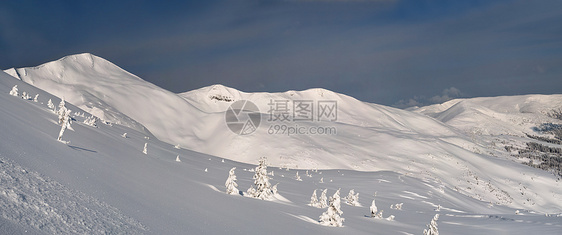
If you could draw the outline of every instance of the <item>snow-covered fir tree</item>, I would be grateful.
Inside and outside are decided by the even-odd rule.
[[[439,235],[437,224],[437,221],[439,217],[439,214],[436,214],[431,221],[430,224],[427,225],[428,228],[423,230],[423,235]]]
[[[267,175],[267,167],[266,158],[262,157],[259,161],[259,165],[255,169],[255,173],[253,177],[255,189],[252,185],[252,187],[246,191],[250,196],[264,200],[271,200],[273,195],[273,190],[271,189],[271,185],[269,181],[269,177]]]
[[[295,177],[296,180],[298,181],[302,181],[301,177],[299,175],[297,170]]]
[[[70,116],[71,110],[67,110],[66,107],[63,106],[64,114],[59,114],[59,124],[61,125],[61,129],[58,136],[58,140],[61,141],[62,141],[62,137],[64,133],[64,131],[68,128],[70,128],[71,122],[71,118]]]
[[[147,154],[147,142],[146,144],[145,142],[144,147],[142,152],[145,154]]]
[[[62,98],[58,106],[58,109],[56,113],[59,115],[59,120],[63,114],[66,112],[67,108],[65,106],[65,102],[64,98]]]
[[[54,104],[53,104],[51,99],[49,99],[48,102],[47,107],[48,105],[48,108],[54,111],[55,111],[54,108],[55,108]]]
[[[370,213],[371,217],[376,217],[376,216],[378,209],[376,205],[375,204],[375,200],[374,198],[370,207]]]
[[[327,194],[327,189],[324,189],[321,194],[320,199],[319,197],[319,202],[320,208],[324,208],[328,207]]]
[[[236,183],[237,179],[235,173],[235,171],[236,167],[234,167],[230,169],[228,178],[227,179],[225,183],[226,189],[226,193],[230,195],[234,195],[239,194],[239,190],[237,188],[238,184]]]
[[[317,192],[316,188],[313,192],[312,196],[311,197],[310,204],[309,204],[310,206],[319,208],[320,206],[320,201],[319,203],[317,195],[316,190]]]
[[[329,200],[329,205],[328,210],[321,215],[319,221],[320,224],[328,226],[340,227],[343,226],[344,218],[340,218],[343,213],[341,210],[340,193],[340,192],[339,188]]]
[[[17,85],[16,85],[11,89],[12,90],[8,93],[13,96],[17,96],[19,95]]]
[[[358,203],[359,193],[355,193],[354,189],[351,189],[349,192],[348,196],[345,198],[348,205],[356,206],[360,206],[359,201]]]

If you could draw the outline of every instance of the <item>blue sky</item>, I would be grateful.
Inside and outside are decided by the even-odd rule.
[[[364,101],[401,107],[442,102],[451,98],[460,97],[562,93],[562,1],[552,0],[531,1],[505,0],[494,1],[386,0],[364,1],[293,0],[245,1],[42,1],[24,1],[4,1],[0,6],[0,68],[35,66],[67,55],[88,52],[104,58],[152,83],[174,92],[182,92],[214,84],[223,84],[246,92],[300,90],[319,87],[350,95]]]

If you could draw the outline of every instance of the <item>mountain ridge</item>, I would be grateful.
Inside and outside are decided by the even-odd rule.
[[[549,206],[562,207],[556,196],[562,193],[555,190],[544,195],[520,195],[520,185],[525,185],[525,190],[541,190],[554,182],[552,178],[539,182],[530,177],[518,175],[529,167],[510,160],[502,148],[488,148],[489,138],[483,134],[478,138],[460,126],[445,123],[420,112],[411,112],[381,105],[363,102],[349,96],[321,89],[311,89],[303,91],[289,91],[281,93],[246,93],[220,85],[214,85],[191,92],[176,94],[131,75],[113,64],[95,63],[90,67],[89,54],[82,54],[76,61],[71,58],[25,70],[18,69],[21,80],[60,97],[65,97],[71,103],[88,112],[99,115],[106,120],[109,116],[117,123],[125,126],[139,123],[159,139],[170,144],[204,153],[245,163],[255,163],[260,157],[268,156],[271,165],[282,168],[313,169],[347,169],[359,171],[391,171],[416,178],[436,180],[444,187],[453,188],[461,193],[477,199],[524,208],[537,208],[527,203],[539,204],[543,209]],[[269,121],[271,108],[270,103],[277,100],[290,102],[311,100],[313,105],[320,101],[333,101],[337,103],[337,119],[305,122],[279,121]],[[251,135],[237,135],[228,129],[223,110],[238,99],[250,100],[260,109],[262,125]],[[307,130],[322,128],[334,128],[338,133],[326,134],[305,134],[274,133],[270,130],[284,126],[291,128],[302,127]],[[505,171],[505,165],[509,165],[513,169]],[[515,180],[522,184],[516,186]]]

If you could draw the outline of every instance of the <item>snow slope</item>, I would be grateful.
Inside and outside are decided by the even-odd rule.
[[[56,115],[46,107],[46,101],[51,98],[57,105],[59,98],[0,72],[0,167],[0,234],[68,234],[77,233],[100,234],[114,233],[171,234],[353,234],[420,234],[436,212],[441,215],[438,222],[440,232],[444,234],[527,234],[532,231],[547,234],[558,234],[562,226],[558,213],[546,216],[542,213],[548,210],[560,213],[561,209],[556,203],[534,207],[536,211],[527,211],[515,204],[508,206],[493,205],[467,196],[442,183],[443,179],[427,177],[422,179],[391,171],[363,172],[348,170],[331,170],[309,171],[312,177],[307,177],[304,170],[287,170],[270,167],[268,171],[276,171],[271,181],[278,184],[279,192],[286,199],[269,202],[224,193],[224,184],[230,168],[237,167],[239,189],[246,190],[252,184],[253,166],[183,149],[176,149],[172,145],[158,140],[151,135],[124,126],[98,124],[98,128],[84,125],[80,116],[74,116],[73,131],[66,131],[63,139],[70,142],[66,144],[56,141],[59,128]],[[360,193],[359,202],[368,206],[374,197],[379,208],[384,210],[384,217],[395,215],[395,221],[368,218],[368,207],[351,207],[342,202],[344,228],[332,228],[319,225],[316,221],[325,210],[307,206],[313,189],[325,189],[331,194],[340,187],[344,197],[351,188]],[[549,193],[540,191],[560,188],[559,183],[550,180],[550,176],[544,172],[497,159],[485,162],[510,176],[514,184],[519,183],[539,190],[541,196]],[[39,103],[8,95],[8,91],[15,85],[32,95],[39,94]],[[389,209],[391,204],[404,203],[402,210]],[[440,168],[437,163],[435,169],[425,166],[429,172],[452,170]],[[526,177],[535,176],[535,186],[526,184]],[[292,177],[299,171],[304,181],[297,181]],[[141,152],[143,144],[148,142],[148,155]],[[82,112],[78,107],[66,104],[70,110]],[[175,162],[177,154],[182,161]],[[126,131],[128,138],[120,136]],[[462,149],[457,149],[458,153],[465,154]],[[410,163],[411,168],[420,163]],[[436,163],[447,160],[435,159]],[[442,210],[435,211],[439,204]]]
[[[482,97],[466,99],[456,99],[448,101],[442,104],[436,104],[412,110],[433,117],[440,121],[469,133],[477,135],[508,135],[525,136],[525,133],[533,133],[532,128],[548,122],[553,123],[562,123],[561,121],[548,116],[553,110],[560,110],[562,107],[562,95],[523,95],[519,96]]]
[[[439,187],[452,189],[470,197],[489,202],[545,212],[559,211],[562,206],[562,187],[549,187],[557,182],[553,176],[545,172],[539,172],[509,160],[490,157],[499,150],[488,149],[485,141],[479,140],[450,125],[422,114],[359,101],[351,97],[322,89],[276,93],[247,93],[219,85],[210,86],[178,95],[162,89],[131,74],[103,59],[90,54],[81,54],[66,57],[37,67],[7,70],[19,79],[58,96],[64,96],[69,102],[104,118],[112,117],[114,122],[140,130],[139,125],[143,126],[158,139],[173,145],[178,144],[185,148],[212,155],[246,163],[256,163],[260,157],[267,156],[272,165],[300,169],[346,169],[366,171],[390,171],[424,180],[433,180],[439,183]],[[269,103],[273,100],[309,100],[315,103],[321,101],[337,101],[337,120],[331,121],[293,122],[268,122],[270,108]],[[252,135],[238,135],[231,132],[225,123],[225,111],[232,102],[243,99],[255,102],[262,114],[260,127]],[[271,129],[277,125],[298,126],[306,129],[327,127],[336,129],[338,134],[324,135],[271,133]]]

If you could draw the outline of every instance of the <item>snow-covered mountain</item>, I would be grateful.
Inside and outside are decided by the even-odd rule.
[[[548,195],[560,199],[559,182],[554,182],[551,175],[542,171],[499,159],[484,161],[479,167],[485,175],[464,171],[475,182],[490,186],[485,180],[491,173],[481,166],[487,164],[506,175],[504,189],[517,184],[527,196],[539,195],[542,199],[532,206],[519,207],[517,202],[507,206],[497,205],[468,196],[443,182],[441,178],[428,176],[420,178],[413,174],[391,171],[364,172],[345,170],[289,170],[270,167],[272,184],[278,183],[280,200],[264,201],[237,195],[226,195],[224,183],[230,169],[235,166],[239,187],[243,192],[253,184],[253,166],[183,149],[177,149],[147,133],[124,126],[99,123],[94,127],[81,123],[88,115],[74,115],[73,131],[65,132],[63,139],[70,142],[64,144],[56,140],[59,129],[56,114],[46,106],[50,98],[56,105],[60,100],[55,96],[0,72],[0,155],[0,234],[105,234],[109,233],[128,234],[326,234],[420,234],[436,213],[441,215],[437,223],[442,234],[488,234],[492,233],[525,234],[532,231],[548,234],[557,234],[562,224],[557,214],[542,214],[548,211],[560,213],[559,201],[548,201]],[[317,220],[326,209],[315,208],[308,205],[313,189],[328,189],[328,196],[340,188],[344,198],[351,189],[360,194],[359,203],[363,206],[349,206],[342,198],[343,228],[333,228],[320,225]],[[394,216],[393,220],[370,218],[368,207],[373,199],[385,218]],[[21,93],[39,94],[37,102],[8,94],[15,84]],[[438,164],[426,166],[427,172],[452,171],[456,169],[442,169],[439,163],[449,161],[429,156]],[[75,113],[85,111],[67,102],[67,107]],[[147,154],[141,153],[144,143],[148,143]],[[407,167],[413,167],[422,163],[410,162]],[[298,171],[303,181],[294,180]],[[528,183],[527,177],[534,177],[533,185]],[[502,163],[499,169],[494,162]],[[403,206],[398,210],[395,203]],[[181,162],[174,161],[178,155]],[[121,136],[127,132],[127,139]],[[457,153],[464,154],[460,148]]]
[[[560,96],[523,96],[458,100],[408,111],[360,101],[348,96],[323,89],[274,93],[246,93],[219,84],[184,93],[176,94],[155,86],[101,58],[90,54],[78,54],[35,67],[6,70],[1,76],[3,108],[19,110],[17,116],[5,111],[1,116],[10,127],[2,133],[12,144],[5,144],[0,155],[17,159],[14,165],[19,164],[63,181],[69,181],[64,176],[56,176],[55,171],[72,171],[67,176],[81,179],[67,183],[95,198],[103,199],[105,194],[117,195],[118,200],[132,199],[121,190],[109,194],[108,188],[118,188],[120,184],[134,184],[126,188],[144,194],[153,190],[138,179],[128,182],[145,168],[151,176],[163,171],[171,171],[147,183],[164,191],[178,191],[171,185],[157,185],[159,180],[165,181],[166,177],[191,177],[190,183],[179,180],[201,191],[222,187],[229,168],[234,165],[242,169],[251,169],[247,164],[256,164],[260,157],[267,156],[272,166],[294,169],[340,169],[325,170],[323,175],[335,189],[348,184],[355,185],[363,195],[373,195],[373,184],[389,181],[400,186],[374,190],[390,196],[399,196],[415,202],[416,207],[446,201],[459,211],[471,213],[504,213],[515,208],[548,213],[562,212],[562,188],[553,174],[518,163],[499,145],[491,147],[499,134],[514,135],[521,138],[539,124],[558,122],[547,113],[560,107]],[[70,145],[52,142],[50,133],[57,133],[53,115],[44,106],[10,96],[8,92],[15,84],[33,94],[40,94],[45,105],[47,97],[63,97],[75,107],[116,125],[108,126],[102,124],[96,129],[84,126],[69,134]],[[239,100],[248,100],[256,104],[261,114],[260,124],[253,134],[236,135],[228,128],[225,116],[229,107]],[[313,182],[297,183],[284,178],[293,177],[295,170],[283,172],[274,179],[287,184],[290,204],[297,205],[296,201],[306,201],[314,187],[324,187],[317,182],[323,176],[317,175]],[[155,145],[156,151],[148,150],[151,156],[142,158],[139,169],[117,173],[107,172],[112,170],[119,171],[118,167],[102,170],[103,166],[115,164],[122,167],[138,158],[144,142]],[[209,216],[198,217],[167,204],[163,207],[176,212],[169,215],[194,217],[197,222],[186,227],[196,226],[213,217],[194,205],[185,207]],[[87,180],[74,171],[85,171],[94,159],[101,159],[91,170],[111,175],[122,180],[105,185],[106,177],[90,175],[93,179]],[[296,102],[312,105],[312,121],[294,121]],[[91,157],[88,164],[77,162],[43,168],[54,156],[59,163],[73,158],[70,150],[82,157]],[[37,143],[44,149],[62,149],[60,153],[42,153],[48,157],[35,160],[42,152],[26,150],[27,143]],[[335,131],[328,134],[290,134],[281,127]],[[185,168],[170,169],[177,154],[187,155],[191,164]],[[337,114],[317,121],[321,104],[331,104]],[[150,192],[139,203],[144,204],[170,197]],[[367,231],[360,215],[359,222],[351,222],[352,230]],[[135,228],[143,230],[142,226],[125,216],[116,216]],[[101,187],[100,193],[78,186],[83,182]],[[112,205],[125,203],[130,218],[137,205],[129,207],[124,201],[113,201]],[[205,177],[204,168],[221,170],[210,178]],[[212,156],[234,160],[224,167]],[[218,199],[214,191],[196,196],[200,199],[209,197]],[[289,115],[286,121],[274,121],[276,115]],[[285,212],[298,218],[305,213],[298,207],[299,213]],[[133,133],[129,140],[119,136],[124,132]],[[161,227],[165,222],[148,220],[157,224],[148,227]],[[166,213],[163,209],[153,208],[155,214]],[[181,198],[174,196],[172,201],[181,204]],[[36,132],[42,133],[37,137],[26,137]],[[400,231],[416,232],[401,226]],[[180,145],[183,149],[174,149],[172,145]],[[277,112],[286,106],[288,112]],[[27,151],[31,159],[22,156]],[[182,172],[188,168],[197,172]],[[220,213],[220,208],[214,208],[215,213]],[[182,230],[164,230],[168,233]],[[313,226],[310,231],[320,232]],[[180,218],[167,218],[176,221]]]
[[[543,123],[553,122],[557,123],[561,121],[548,115],[554,112],[562,109],[562,95],[524,95],[520,96],[483,97],[467,99],[457,99],[451,100],[442,104],[437,104],[415,109],[412,111],[425,114],[454,127],[469,133],[480,135],[512,135],[523,136],[527,133],[533,133],[533,128]]]
[[[80,54],[66,57],[59,60],[30,68],[10,69],[5,72],[28,83],[65,99],[83,109],[105,120],[139,129],[135,121],[139,123],[161,140],[205,153],[249,163],[256,162],[259,157],[266,155],[270,157],[272,164],[287,166],[293,168],[331,168],[369,170],[389,169],[372,159],[405,152],[399,148],[414,139],[434,138],[438,140],[452,136],[459,136],[456,131],[426,116],[388,107],[361,102],[351,97],[322,89],[312,89],[304,91],[290,91],[282,93],[246,93],[220,85],[216,85],[177,95],[149,83],[105,60],[90,54]],[[337,120],[333,122],[313,122],[267,123],[270,100],[288,100],[333,101],[337,102]],[[232,101],[249,100],[255,103],[262,112],[262,125],[253,135],[239,136],[229,131],[224,119],[224,113]],[[271,125],[284,124],[303,127],[307,130],[311,127],[325,127],[334,128],[337,132],[337,139],[330,135],[298,135],[286,136],[289,133],[269,134]],[[432,152],[423,146],[419,148],[410,148],[407,154],[420,156]],[[347,143],[360,141],[357,146],[364,146],[357,149]],[[216,99],[225,96],[227,100]],[[424,142],[417,141],[420,146]]]

